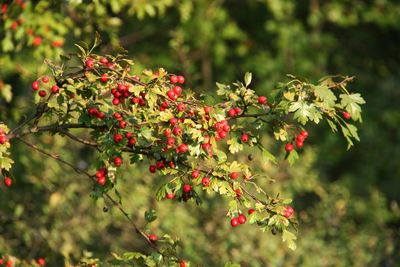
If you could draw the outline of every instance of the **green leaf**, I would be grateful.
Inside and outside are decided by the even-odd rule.
[[[252,73],[248,72],[246,72],[245,75],[244,79],[246,87],[249,86],[252,80]]]
[[[12,165],[15,162],[11,159],[6,157],[2,157],[4,158],[0,158],[0,169],[2,169],[7,170],[7,171],[11,169]]]
[[[290,165],[293,165],[299,158],[298,154],[296,150],[292,150],[294,151],[291,151],[287,157],[287,159]]]
[[[157,219],[156,210],[152,209],[148,211],[145,211],[145,216],[144,214],[145,219],[147,222],[148,223],[149,223]]]
[[[297,238],[292,232],[285,230],[283,230],[282,239],[282,241],[287,243],[288,247],[293,250],[297,249],[296,248],[296,244],[295,241]]]
[[[270,161],[275,164],[277,163],[276,158],[276,157],[267,150],[265,149],[263,149],[262,153],[262,157],[263,161]]]
[[[227,143],[229,146],[229,151],[233,154],[234,154],[242,150],[243,150],[243,144],[239,143],[237,139],[238,138],[233,138],[229,140],[228,139]]]
[[[361,121],[361,109],[360,105],[366,103],[359,93],[355,93],[353,94],[340,94],[339,96],[341,99],[341,106],[349,112],[352,118],[352,119]]]
[[[325,104],[322,106],[327,107],[332,107],[334,106],[337,99],[337,98],[331,90],[325,85],[322,85],[318,86],[313,86],[314,92],[317,98],[323,102]]]

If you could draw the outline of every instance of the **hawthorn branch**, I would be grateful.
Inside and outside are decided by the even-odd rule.
[[[25,140],[19,137],[15,138],[27,146],[44,155],[51,158],[56,160],[61,163],[73,169],[77,173],[85,176],[93,182],[96,182],[96,179],[94,175],[90,175],[89,173],[82,169],[77,167],[61,158],[59,155],[53,154],[46,151],[33,144],[32,144]],[[136,224],[122,206],[122,205],[107,193],[103,191],[103,196],[107,198],[114,206],[118,208],[131,225],[135,232],[141,236],[149,245],[152,248],[162,255],[161,251],[158,249],[157,245],[152,242],[149,238]]]

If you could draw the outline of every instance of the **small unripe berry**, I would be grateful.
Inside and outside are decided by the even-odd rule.
[[[238,220],[239,224],[244,224],[246,221],[247,220],[245,215],[244,214],[240,214],[238,217]]]
[[[258,103],[263,105],[266,104],[267,100],[267,97],[263,96],[259,96],[258,99]]]
[[[291,143],[287,143],[285,146],[285,149],[287,153],[291,153],[289,152],[293,151],[294,148],[292,144]]]
[[[185,193],[189,193],[193,190],[192,189],[191,185],[187,184],[186,183],[183,187],[183,192]]]
[[[239,225],[238,219],[236,218],[232,218],[230,223],[232,227],[235,227]]]

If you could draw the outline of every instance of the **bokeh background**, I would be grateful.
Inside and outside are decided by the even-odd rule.
[[[136,62],[136,69],[163,67],[170,71],[186,75],[187,86],[200,93],[215,95],[215,81],[227,83],[241,79],[247,70],[253,73],[253,87],[258,93],[268,95],[276,83],[285,80],[285,74],[290,73],[315,81],[328,74],[355,75],[356,79],[349,89],[361,93],[366,100],[360,132],[361,142],[349,151],[341,138],[331,133],[326,125],[309,128],[309,141],[299,161],[290,169],[283,159],[276,165],[264,162],[258,152],[248,151],[237,159],[246,161],[248,153],[254,153],[253,167],[277,181],[259,181],[267,192],[293,198],[300,225],[296,252],[289,250],[278,237],[260,231],[250,224],[233,230],[226,215],[226,204],[220,196],[207,196],[202,206],[198,207],[193,202],[183,203],[155,200],[155,193],[163,178],[147,175],[147,164],[125,167],[118,188],[123,198],[123,204],[140,226],[145,224],[143,213],[150,208],[157,210],[158,219],[146,227],[159,235],[166,233],[182,238],[181,254],[195,266],[220,266],[229,261],[250,266],[400,266],[400,85],[400,2],[388,0],[195,0],[99,0],[95,1],[71,0],[67,1],[0,1],[0,120],[13,127],[28,113],[32,112],[33,98],[30,87],[31,80],[47,72],[43,59],[58,60],[59,54],[74,51],[74,43],[82,40],[92,42],[96,30],[101,33],[103,44],[98,52],[109,54],[121,44]],[[132,230],[118,211],[111,208],[106,214],[103,209],[108,203],[90,198],[92,186],[82,177],[54,161],[47,159],[15,141],[12,145],[12,157],[16,163],[13,169],[14,185],[10,188],[0,185],[0,255],[12,255],[22,259],[45,257],[49,266],[68,266],[88,257],[106,260],[112,257],[111,252],[138,251],[147,252],[148,248]],[[79,166],[93,170],[97,155],[90,149],[60,137],[45,134],[29,139],[39,146],[59,154]],[[282,153],[282,146],[265,133],[263,139],[275,153]]]

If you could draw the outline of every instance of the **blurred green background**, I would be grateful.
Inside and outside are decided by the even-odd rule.
[[[104,42],[100,52],[110,53],[121,44],[136,62],[137,69],[163,67],[170,71],[186,75],[187,86],[199,92],[215,95],[215,81],[228,83],[242,78],[245,71],[253,72],[253,87],[258,93],[267,95],[278,81],[284,80],[287,72],[314,80],[329,74],[355,75],[356,79],[349,89],[361,93],[366,100],[360,132],[361,142],[348,152],[344,142],[324,125],[308,129],[310,138],[301,159],[291,168],[282,160],[277,166],[263,162],[260,153],[254,151],[253,167],[275,179],[275,183],[259,181],[267,192],[293,198],[300,224],[297,250],[293,252],[284,245],[279,238],[248,225],[232,230],[226,215],[226,204],[220,196],[207,196],[202,206],[198,207],[193,202],[183,203],[167,201],[155,202],[155,191],[164,178],[147,175],[147,164],[125,167],[118,188],[123,198],[123,204],[140,226],[144,224],[143,213],[150,208],[157,209],[158,219],[146,227],[159,235],[166,233],[182,238],[181,255],[195,266],[222,266],[228,260],[246,266],[400,266],[400,104],[400,2],[387,0],[250,0],[246,1],[222,0],[109,0],[85,1],[72,0],[68,1],[25,1],[25,7],[15,1],[0,1],[8,6],[7,12],[0,11],[0,119],[12,128],[32,109],[31,80],[47,72],[43,62],[45,58],[57,61],[59,54],[75,50],[73,44],[81,40],[93,41],[95,29],[100,32]],[[13,169],[15,184],[10,188],[0,185],[0,255],[13,255],[22,259],[45,257],[49,266],[69,266],[86,257],[111,259],[111,252],[148,251],[148,247],[137,236],[116,209],[103,213],[104,200],[95,202],[90,198],[91,186],[84,178],[14,141],[12,145],[12,157],[16,163]],[[29,139],[39,146],[59,154],[79,166],[93,171],[96,159],[94,151],[60,137],[45,134]],[[278,154],[283,147],[266,134],[263,140]],[[237,160],[246,160],[248,154],[244,153]]]

